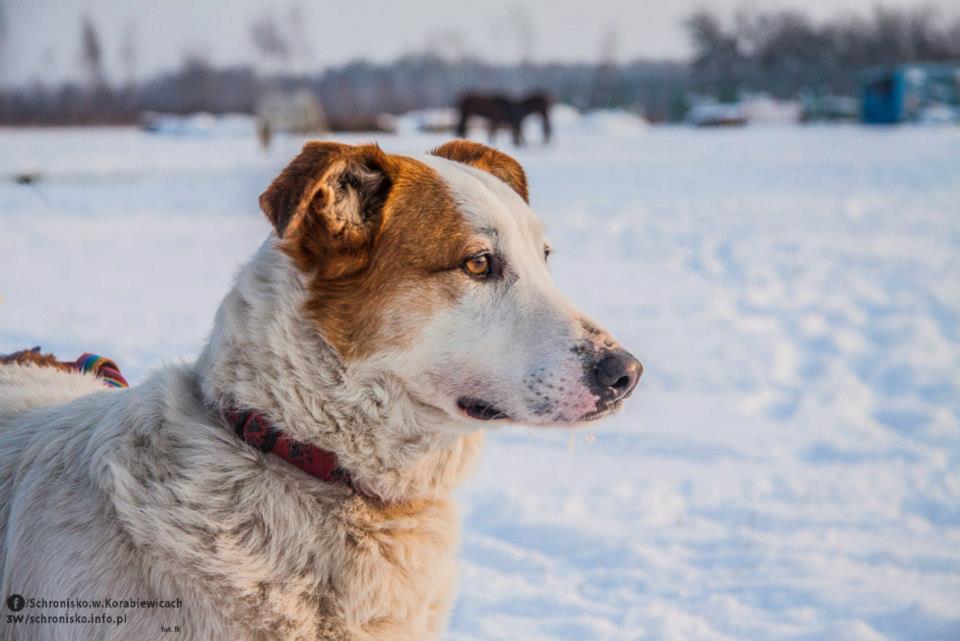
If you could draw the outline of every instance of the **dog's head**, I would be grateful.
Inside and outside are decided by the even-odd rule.
[[[566,424],[591,420],[615,411],[634,388],[642,372],[641,364],[600,327],[571,306],[555,288],[547,266],[550,251],[538,219],[529,207],[525,172],[512,157],[473,142],[455,140],[418,159],[385,154],[377,147],[311,141],[261,196],[260,204],[279,236],[278,246],[307,277],[309,294],[306,312],[346,365],[397,377],[414,400],[445,411],[457,422],[508,420],[530,424]]]

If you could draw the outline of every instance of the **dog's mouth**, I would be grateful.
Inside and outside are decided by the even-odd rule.
[[[469,397],[460,397],[457,401],[457,405],[461,412],[471,418],[482,421],[501,420],[505,420],[510,418],[507,414],[495,406],[482,400]]]
[[[615,401],[601,404],[594,410],[582,416],[577,422],[591,422],[616,413],[621,407],[625,398]]]
[[[460,397],[457,401],[458,409],[465,415],[476,420],[485,421],[512,420],[508,414],[494,405],[483,400],[471,397]],[[624,398],[612,402],[602,403],[595,409],[572,421],[562,421],[561,424],[575,424],[595,421],[615,413],[622,407]]]

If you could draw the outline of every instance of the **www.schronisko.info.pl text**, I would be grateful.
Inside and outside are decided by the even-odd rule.
[[[7,612],[5,618],[6,624],[21,624],[32,625],[41,624],[64,625],[122,625],[127,622],[130,611],[140,609],[161,609],[180,610],[184,605],[180,598],[169,599],[119,598],[108,597],[87,599],[79,598],[61,598],[27,597],[15,593],[9,595],[6,600]],[[172,626],[172,632],[180,626]]]

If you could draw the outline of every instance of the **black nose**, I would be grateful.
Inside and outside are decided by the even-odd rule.
[[[602,400],[609,402],[614,402],[624,398],[632,392],[640,378],[643,369],[641,363],[626,351],[620,350],[606,354],[598,361],[593,371],[595,391],[599,394]]]

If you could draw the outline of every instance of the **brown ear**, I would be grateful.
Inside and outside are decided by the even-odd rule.
[[[308,142],[300,153],[280,174],[260,197],[260,206],[280,237],[280,248],[293,258],[301,270],[319,273],[320,277],[332,279],[352,274],[365,267],[382,219],[382,210],[392,184],[388,171],[389,159],[376,145],[353,146],[329,142]]]
[[[491,174],[503,181],[521,196],[525,202],[529,202],[527,182],[525,172],[519,163],[512,157],[488,146],[471,141],[463,140],[455,140],[444,144],[432,150],[431,154],[451,160],[467,164]]]

